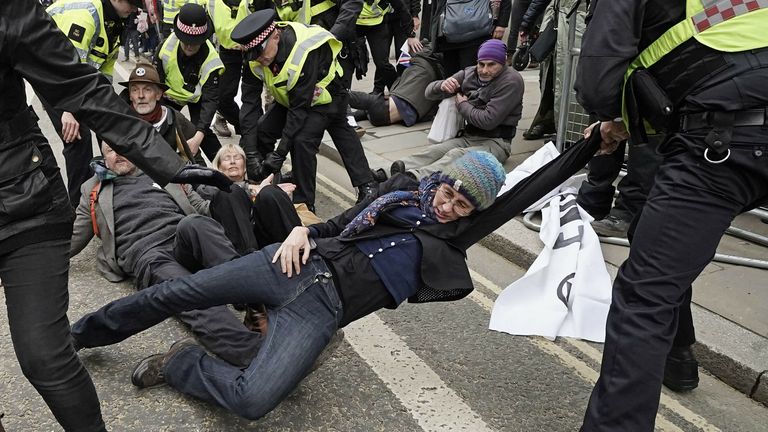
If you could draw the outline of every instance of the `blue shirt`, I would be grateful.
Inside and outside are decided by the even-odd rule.
[[[408,298],[414,295],[423,283],[421,279],[422,246],[417,238],[411,233],[402,233],[377,238],[361,240],[354,242],[358,249],[370,259],[372,267],[379,277],[384,285],[398,305]],[[391,211],[390,215],[412,226],[436,223],[430,218],[417,207],[400,207]]]

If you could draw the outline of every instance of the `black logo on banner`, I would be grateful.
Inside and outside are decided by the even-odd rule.
[[[559,284],[557,290],[557,295],[560,300],[564,303],[567,308],[568,306],[569,299],[572,287],[572,281],[575,276],[575,273],[571,273],[564,278]]]

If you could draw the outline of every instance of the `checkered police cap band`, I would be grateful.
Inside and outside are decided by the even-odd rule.
[[[192,26],[185,24],[179,20],[177,22],[177,28],[184,33],[190,35],[197,36],[205,34],[207,31],[207,23],[200,26],[196,25],[198,24],[193,24]]]
[[[262,45],[275,28],[276,25],[274,21],[266,28],[254,39],[250,42],[243,46],[248,50],[249,50],[259,45]]]

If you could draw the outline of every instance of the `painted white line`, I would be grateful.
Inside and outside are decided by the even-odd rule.
[[[598,373],[588,365],[559,346],[553,342],[543,338],[534,336],[527,339],[541,350],[550,355],[559,359],[562,364],[571,368],[585,381],[593,385],[597,381]],[[494,300],[475,289],[468,297],[490,313],[493,306]],[[658,430],[671,432],[683,432],[683,430],[658,413],[656,419],[656,427]]]
[[[399,400],[421,427],[426,431],[457,431],[480,432],[493,430],[428,366],[379,318],[374,314],[353,323],[345,328],[346,339]]]

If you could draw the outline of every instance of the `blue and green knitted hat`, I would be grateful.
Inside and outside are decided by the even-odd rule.
[[[491,153],[483,151],[471,151],[453,162],[440,176],[440,181],[448,184],[461,193],[479,210],[484,210],[492,204],[505,181],[506,173],[502,165]]]

